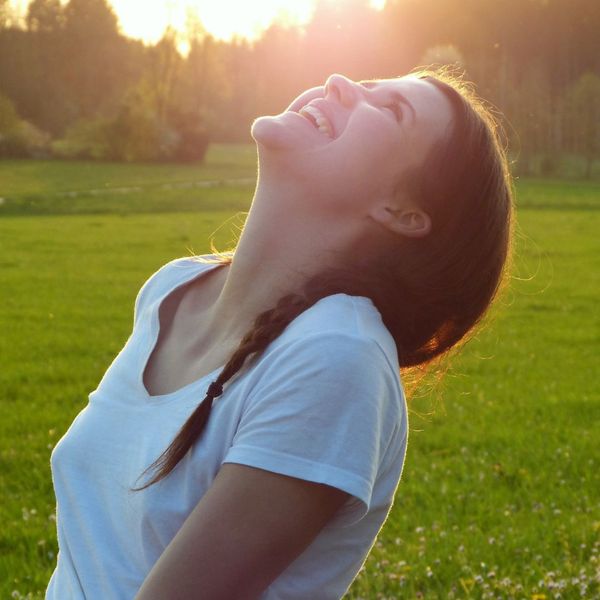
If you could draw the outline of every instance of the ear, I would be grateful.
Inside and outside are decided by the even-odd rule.
[[[397,208],[395,209],[389,206],[380,205],[374,208],[370,214],[375,221],[386,228],[393,233],[414,238],[423,237],[429,234],[431,230],[431,218],[427,213],[420,209],[412,207]]]

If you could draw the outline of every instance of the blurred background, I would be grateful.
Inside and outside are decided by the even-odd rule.
[[[50,455],[131,333],[134,301],[143,282],[169,259],[233,248],[251,203],[256,175],[256,153],[248,132],[257,115],[281,113],[295,95],[336,71],[355,79],[398,76],[424,65],[455,65],[502,116],[508,138],[516,201],[515,258],[507,289],[473,339],[451,361],[441,385],[435,380],[410,398],[410,443],[393,510],[347,597],[357,600],[386,599],[597,600],[600,596],[600,387],[598,383],[600,264],[600,0],[238,0],[0,0],[0,524],[0,599],[41,600],[57,559],[56,504],[50,469]]]
[[[258,115],[279,113],[299,91],[323,83],[329,74],[337,71],[355,79],[400,76],[421,65],[452,64],[460,66],[482,95],[505,114],[516,173],[592,177],[600,147],[600,2],[593,0],[331,0],[243,2],[100,0],[0,0],[0,157],[39,157],[84,158],[124,161],[188,161],[201,159],[209,142],[248,142],[250,122]]]

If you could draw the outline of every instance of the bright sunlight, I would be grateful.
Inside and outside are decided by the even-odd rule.
[[[314,0],[262,0],[258,2],[249,2],[245,0],[184,0],[179,1],[167,0],[152,2],[145,0],[111,0],[125,34],[149,41],[157,41],[162,35],[166,26],[170,24],[178,31],[185,31],[187,22],[199,19],[205,29],[216,38],[228,40],[235,36],[239,36],[251,39],[257,38],[275,19],[296,24],[303,24],[309,20],[314,8]]]
[[[229,40],[236,36],[252,40],[257,38],[275,21],[296,25],[303,25],[309,21],[315,9],[316,0],[260,0],[252,2],[244,0],[158,0],[107,0],[118,16],[123,34],[152,44],[161,38],[167,26],[171,26],[179,32],[184,32],[199,21],[207,32],[218,39]],[[20,16],[26,15],[29,0],[8,0]],[[385,0],[371,0],[370,5],[379,10],[384,6]],[[326,0],[332,4],[343,4],[348,0]],[[67,0],[60,0],[64,5]]]

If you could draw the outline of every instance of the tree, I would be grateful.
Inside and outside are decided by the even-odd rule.
[[[180,73],[169,112],[172,121],[187,121],[186,127],[210,129],[211,134],[223,129],[223,106],[230,97],[232,83],[228,77],[223,49],[224,43],[215,41],[210,35],[196,36],[189,41],[190,50]]]
[[[600,77],[594,73],[586,72],[570,87],[567,94],[569,109],[570,124],[579,150],[583,153],[586,159],[586,177],[590,177],[594,159],[600,154]]]
[[[112,40],[119,35],[117,17],[113,10],[106,0],[70,0],[64,10],[66,22],[66,32],[77,38],[81,41],[86,40],[91,43],[98,43],[99,41]]]
[[[127,63],[127,42],[119,33],[117,16],[105,0],[70,0],[64,9],[64,32],[61,38],[62,67],[60,75],[64,82],[69,99],[75,104],[76,118],[91,117],[113,100],[117,101],[124,91],[125,68]]]
[[[511,86],[507,93],[506,105],[502,109],[507,112],[508,120],[512,127],[509,132],[513,134],[511,138],[513,149],[518,152],[518,169],[521,174],[530,174],[533,170],[533,159],[542,154],[550,158],[554,156],[551,141],[551,125],[556,116],[552,111],[550,93],[550,86],[543,63],[539,61],[531,63],[518,86]]]
[[[60,31],[64,23],[64,15],[62,6],[59,0],[33,0],[29,6],[26,18],[27,29],[31,32],[35,32],[56,33]]]
[[[8,0],[0,0],[0,29],[4,27],[8,20],[10,8],[9,5]]]

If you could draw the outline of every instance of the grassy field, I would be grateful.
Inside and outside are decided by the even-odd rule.
[[[414,405],[408,456],[393,510],[364,568],[351,589],[348,598],[490,598],[540,600],[600,597],[599,394],[597,371],[599,320],[597,312],[600,214],[600,184],[527,180],[518,182],[517,256],[512,283],[489,323],[455,360],[437,396],[419,399]],[[96,165],[85,163],[0,162],[0,288],[2,292],[0,351],[0,598],[41,598],[56,561],[55,505],[49,466],[50,451],[79,411],[131,331],[133,300],[143,281],[169,258],[210,251],[208,240],[212,233],[219,248],[230,243],[252,196],[253,152],[248,147],[215,147],[203,167]],[[435,404],[434,415],[418,414]]]

